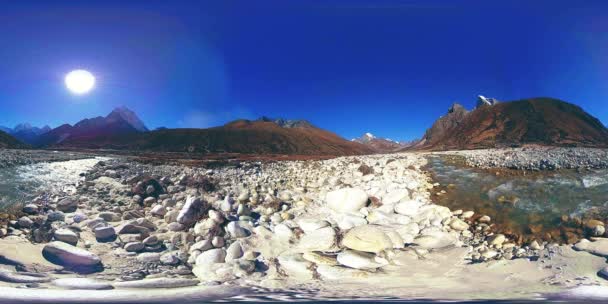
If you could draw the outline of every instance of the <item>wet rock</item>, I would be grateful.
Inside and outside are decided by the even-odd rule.
[[[23,212],[29,214],[34,215],[32,214],[37,214],[39,211],[38,205],[34,204],[26,204],[22,209]]]

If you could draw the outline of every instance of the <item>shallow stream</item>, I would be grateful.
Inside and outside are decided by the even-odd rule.
[[[76,191],[76,187],[82,179],[80,174],[87,171],[104,158],[90,158],[85,159],[55,162],[45,162],[27,165],[23,165],[0,169],[0,210],[9,208],[14,205],[26,203],[30,200],[40,195],[47,193],[62,193],[71,194]]]
[[[473,210],[478,214],[488,214],[500,230],[517,236],[522,241],[533,238],[538,238],[563,242],[575,241],[571,233],[580,235],[584,233],[581,223],[588,219],[596,219],[605,220],[608,216],[608,170],[597,170],[578,172],[573,170],[537,172],[526,176],[519,174],[504,174],[459,166],[440,156],[429,156],[429,169],[435,181],[441,184],[446,193],[438,196],[433,194],[435,202],[453,209]]]

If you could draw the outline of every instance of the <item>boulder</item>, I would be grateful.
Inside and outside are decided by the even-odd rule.
[[[248,237],[251,233],[246,229],[240,226],[241,225],[237,222],[233,221],[233,222],[228,223],[225,228],[227,233],[233,238],[239,238]]]
[[[372,225],[362,225],[349,230],[344,236],[342,240],[342,246],[355,250],[367,252],[377,253],[389,248],[393,248],[393,243],[389,236],[388,236],[380,229]]]
[[[232,243],[226,250],[226,254],[225,261],[228,262],[238,259],[242,257],[244,253],[241,245],[239,241]]]
[[[227,254],[226,250],[221,248],[219,249],[212,249],[201,253],[196,259],[196,266],[207,267],[217,263],[225,263],[226,254]]]
[[[208,205],[199,198],[192,196],[187,198],[186,202],[180,211],[177,217],[177,222],[187,227],[193,224],[198,221],[201,216],[206,212]]]
[[[328,192],[326,196],[326,200],[328,207],[337,212],[347,213],[348,212],[355,212],[359,210],[367,205],[368,197],[365,191],[357,188],[344,188],[334,191]]]
[[[378,257],[375,254],[350,250],[346,250],[338,254],[337,259],[338,263],[345,266],[352,268],[359,269],[376,269],[388,265],[388,261],[386,259]]]
[[[57,204],[57,210],[68,213],[76,211],[78,207],[78,201],[70,197],[60,200]]]
[[[95,236],[98,240],[106,240],[114,238],[116,236],[116,232],[113,226],[101,226],[100,227],[96,227],[94,230]]]
[[[382,200],[382,204],[386,205],[390,205],[395,204],[402,200],[407,199],[409,199],[409,191],[406,189],[398,189],[392,191],[384,196]]]
[[[592,238],[593,242],[585,239],[580,240],[579,242],[574,245],[573,249],[580,251],[585,251],[590,253],[596,255],[608,258],[608,238]]]
[[[297,220],[297,223],[302,230],[306,233],[307,233],[329,226],[328,222],[324,220],[310,219],[301,219]]]
[[[420,208],[420,207],[424,204],[420,202],[415,200],[407,200],[396,204],[394,207],[394,211],[398,214],[410,216],[414,216],[418,213]]]
[[[48,260],[53,263],[78,270],[79,269],[85,270],[85,268],[98,268],[101,264],[101,259],[96,255],[85,250],[63,242],[53,241],[44,246],[43,251],[43,256]]]
[[[56,230],[53,235],[55,239],[56,240],[67,243],[72,245],[76,245],[78,242],[78,235],[71,230],[66,228],[62,228]]]
[[[326,227],[324,228],[318,229],[308,233],[304,234],[300,240],[299,247],[301,250],[308,251],[326,251],[330,250],[335,249],[336,241],[337,236],[335,230],[331,227]]]

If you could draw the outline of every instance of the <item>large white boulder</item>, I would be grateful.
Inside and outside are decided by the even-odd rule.
[[[362,225],[349,230],[342,239],[342,246],[355,250],[369,252],[377,253],[389,248],[393,248],[393,241],[380,229],[372,225]]]
[[[308,233],[304,234],[300,240],[299,247],[301,250],[308,251],[326,251],[334,249],[336,244],[336,235],[335,230],[331,227],[327,227],[318,229]]]
[[[328,207],[337,212],[341,212],[345,213],[350,212],[355,212],[359,210],[367,205],[368,197],[365,191],[357,188],[343,188],[335,191],[328,192],[326,196],[326,200]]]
[[[338,254],[337,259],[338,263],[345,266],[352,268],[359,269],[374,269],[388,265],[388,261],[386,259],[378,257],[374,254],[369,253],[350,250],[346,250]]]

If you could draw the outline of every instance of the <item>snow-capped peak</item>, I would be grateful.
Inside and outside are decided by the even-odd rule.
[[[365,133],[365,136],[371,139],[372,139],[376,137],[372,134],[368,132],[369,133]]]

